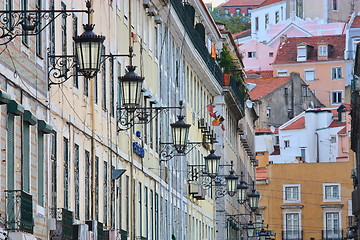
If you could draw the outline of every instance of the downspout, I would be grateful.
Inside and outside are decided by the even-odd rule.
[[[295,105],[294,103],[295,99],[294,101],[295,96],[294,91],[294,74],[291,74],[291,93],[292,91],[291,95],[292,93],[291,102],[291,118],[294,118],[295,114],[294,105]]]
[[[315,132],[316,136],[316,150],[317,148],[316,157],[316,162],[319,163],[319,137],[317,132]]]

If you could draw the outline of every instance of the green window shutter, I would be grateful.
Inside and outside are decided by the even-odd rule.
[[[95,202],[96,220],[99,220],[99,157],[97,156],[95,156]]]
[[[44,162],[44,135],[42,132],[38,131],[38,203],[40,206],[44,206]]]
[[[64,207],[65,209],[69,209],[68,198],[69,200],[69,140],[66,138],[63,139],[64,147]]]
[[[90,152],[86,150],[85,151],[85,220],[89,220],[90,218],[90,204],[89,206],[90,198]]]
[[[22,145],[23,157],[23,175],[22,173],[23,179],[23,190],[28,193],[30,193],[30,127],[29,123],[25,122],[24,121],[23,128],[23,137],[22,141],[23,141]]]
[[[7,129],[8,127],[7,150],[7,163],[8,161],[7,168],[7,186],[8,190],[14,190],[14,183],[15,185],[14,176],[14,170],[15,166],[14,159],[14,135],[15,137],[14,128],[14,114],[10,113],[8,113],[8,124]]]
[[[79,191],[79,145],[75,144],[74,147],[74,172],[75,190],[75,217],[76,219],[80,219],[79,216],[80,208],[79,204],[80,200]]]

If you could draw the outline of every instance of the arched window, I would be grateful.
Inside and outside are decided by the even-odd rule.
[[[224,9],[224,13],[225,15],[229,15],[229,9],[225,8],[227,9]]]
[[[241,12],[241,9],[240,8],[236,8],[235,12],[236,16],[239,16]]]

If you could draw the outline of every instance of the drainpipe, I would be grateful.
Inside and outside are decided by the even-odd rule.
[[[319,137],[317,132],[315,132],[316,136],[316,151],[317,149],[316,156],[316,162],[319,163]]]

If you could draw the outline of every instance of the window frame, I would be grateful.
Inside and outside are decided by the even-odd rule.
[[[315,76],[316,71],[315,73],[315,68],[307,68],[305,69],[304,70],[304,80],[307,81],[315,81],[316,79],[316,74]],[[307,77],[306,73],[310,73],[312,72],[313,74],[313,79],[307,79],[306,75]]]
[[[307,47],[305,46],[298,46],[297,49],[297,61],[306,61],[307,59]],[[299,52],[300,54],[299,50],[304,50],[305,54],[304,56],[300,55]]]
[[[278,77],[282,77],[289,76],[288,71],[287,69],[280,69],[282,70],[277,70],[277,75]]]
[[[286,203],[300,203],[301,201],[301,185],[299,184],[283,184],[283,202]],[[297,188],[298,192],[297,190],[297,199],[293,199],[293,198],[289,200],[287,198],[286,200],[287,194],[286,189],[288,188]],[[291,194],[294,195],[294,193]]]
[[[318,48],[318,56],[321,57],[327,57],[328,55],[328,46],[324,45],[319,45]]]
[[[323,183],[323,202],[340,202],[341,200],[341,184],[339,183]],[[326,193],[326,189],[327,187],[331,187],[332,186],[337,186],[338,190],[338,198],[327,198]]]
[[[342,67],[340,66],[334,66],[336,67],[332,67],[331,70],[331,80],[341,80],[343,79],[342,74]],[[335,73],[334,75],[334,71],[335,69]],[[334,76],[335,74],[335,78]]]
[[[341,90],[335,90],[330,92],[331,96],[330,97],[331,101],[331,105],[338,105],[342,103],[343,95],[343,91]],[[341,97],[340,101],[336,101],[335,103],[334,98],[334,96],[333,98],[334,93],[341,93]],[[339,96],[336,97],[339,98]],[[338,98],[337,100],[339,100]]]
[[[284,140],[284,148],[290,148],[290,140]]]

